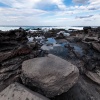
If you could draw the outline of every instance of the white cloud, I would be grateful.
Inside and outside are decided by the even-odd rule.
[[[82,4],[87,3],[88,0],[73,0],[74,3],[78,3]]]
[[[100,8],[100,0],[87,0],[88,4],[86,6],[85,4],[80,6],[79,5],[75,5],[67,7],[64,3],[63,0],[0,0],[0,2],[1,2],[11,7],[7,8],[0,8],[0,24],[11,25],[40,25],[38,26],[42,25],[46,26],[51,25],[63,26],[68,25],[94,25],[94,20],[95,22],[95,24],[100,25],[100,21],[99,19],[100,15],[98,15]],[[44,7],[43,8],[47,6],[50,5],[55,5],[59,8],[52,11],[47,11],[40,8]],[[74,2],[85,3],[86,0],[74,0]],[[88,15],[94,15],[92,16],[88,17],[90,16]],[[80,16],[76,18],[76,16]]]
[[[39,6],[43,6],[45,4],[53,4],[57,5],[58,8],[62,10],[65,10],[66,8],[65,3],[64,5],[63,0],[0,0],[0,2],[4,3],[5,4],[14,8],[37,8],[38,6],[38,3],[41,3],[43,5],[39,5]]]

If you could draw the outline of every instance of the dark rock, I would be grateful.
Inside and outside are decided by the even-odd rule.
[[[91,27],[83,27],[84,33],[86,33],[87,35],[89,29],[90,31],[91,29]]]
[[[6,51],[9,50],[7,51],[12,50],[18,46],[22,44],[26,44],[27,40],[28,41],[27,37],[27,33],[23,30],[22,30],[18,29],[20,30],[16,30],[4,31],[0,32],[0,48],[1,46],[0,51]],[[12,49],[12,47],[13,47],[13,48]]]

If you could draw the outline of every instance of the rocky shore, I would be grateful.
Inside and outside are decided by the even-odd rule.
[[[83,30],[74,30],[56,29],[44,30],[40,29],[32,30],[25,30],[21,28],[15,30],[5,31],[0,31],[0,100],[100,100],[100,27],[94,28],[88,27],[84,27]]]

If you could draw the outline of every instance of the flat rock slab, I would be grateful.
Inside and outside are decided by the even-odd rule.
[[[92,43],[93,48],[99,52],[100,52],[100,43]]]
[[[0,100],[50,100],[48,99],[47,98],[43,96],[28,89],[22,85],[18,83],[14,83],[16,84],[12,84],[9,86],[4,90],[0,93]]]
[[[77,67],[71,64],[71,63],[56,56],[51,54],[50,53],[47,57],[43,57],[39,58],[31,59],[23,62],[22,67],[22,73],[23,71],[22,79],[23,83],[29,86],[31,85],[29,84],[31,81],[31,84],[34,88],[34,86],[40,88],[38,89],[42,90],[43,94],[47,96],[48,97],[53,97],[57,95],[59,95],[63,93],[68,91],[77,81],[78,80],[79,72]]]
[[[86,77],[84,76],[80,76],[78,82],[67,92],[59,96],[58,96],[53,100],[100,100],[100,86],[94,83]]]
[[[100,70],[98,73],[94,73],[90,71],[88,71],[85,73],[87,77],[91,79],[93,81],[100,85]]]

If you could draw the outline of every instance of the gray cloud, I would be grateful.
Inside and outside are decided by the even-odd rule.
[[[99,8],[91,7],[93,8],[89,8],[88,10],[97,10]]]
[[[78,17],[80,19],[89,18],[95,15],[89,15],[87,16],[76,16],[76,20]]]
[[[73,0],[74,3],[80,4],[84,4],[88,2],[88,0]]]

